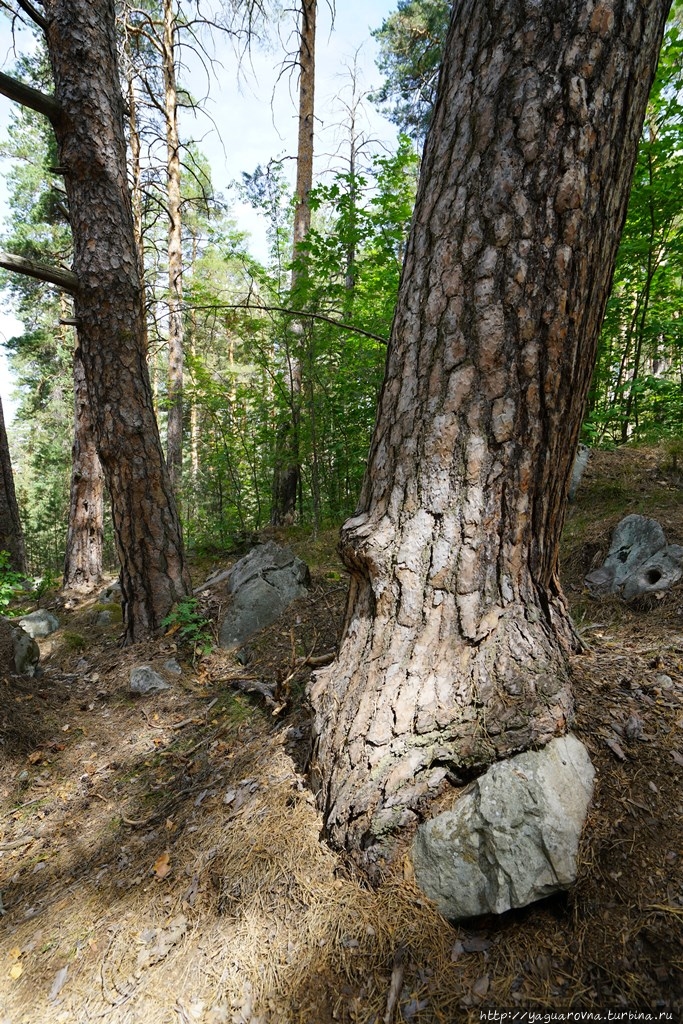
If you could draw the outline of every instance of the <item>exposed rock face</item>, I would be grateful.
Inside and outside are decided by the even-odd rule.
[[[614,531],[609,552],[603,566],[586,576],[586,584],[596,592],[619,593],[627,602],[668,589],[683,576],[683,547],[668,543],[661,525],[655,520],[634,514],[627,516],[618,523]]]
[[[554,739],[540,751],[527,752],[493,765],[457,801],[452,810],[439,815],[419,827],[412,851],[416,879],[421,888],[435,901],[443,915],[454,920],[521,907],[570,886],[576,879],[576,862],[579,840],[593,790],[594,769],[584,745],[570,735]]]
[[[149,666],[145,665],[141,665],[132,669],[130,675],[130,691],[142,695],[154,692],[170,689],[171,685]]]
[[[14,622],[6,618],[0,618],[0,676],[15,674],[33,676],[40,656],[38,645],[27,632]]]
[[[49,635],[59,628],[60,623],[57,617],[45,609],[39,609],[22,617],[19,622],[22,628],[33,638],[37,637],[42,638]]]
[[[310,581],[309,567],[288,548],[281,547],[271,541],[255,548],[233,566],[227,581],[227,587],[232,599],[230,607],[220,629],[220,644],[226,648],[239,647],[249,637],[262,628],[271,624],[292,601],[307,594],[306,584]]]

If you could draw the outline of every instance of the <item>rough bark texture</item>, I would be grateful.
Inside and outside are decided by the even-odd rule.
[[[377,422],[358,512],[342,529],[341,551],[352,578],[344,637],[337,662],[314,679],[309,693],[315,710],[314,774],[330,840],[355,852],[367,868],[394,849],[397,830],[428,814],[428,804],[451,781],[564,731],[573,711],[566,656],[575,638],[557,579],[558,550],[570,473],[626,205],[640,131],[670,0],[460,0],[454,10],[407,252]]]
[[[82,358],[98,450],[111,500],[117,551],[120,562],[126,638],[134,641],[156,630],[175,602],[191,590],[184,559],[180,526],[153,409],[144,342],[142,289],[127,180],[122,98],[117,73],[113,0],[49,0],[45,5],[48,49],[55,79],[55,95],[63,114],[54,124],[68,198],[74,242],[74,271],[80,280],[74,303]]]
[[[83,365],[78,347],[74,354],[74,438],[72,450],[72,468],[69,517],[64,568],[64,589],[87,592],[97,587],[102,579],[103,525],[103,474],[96,448]]]
[[[163,61],[165,126],[167,149],[167,211],[169,219],[167,253],[168,260],[169,292],[168,348],[169,352],[168,381],[167,448],[167,461],[172,483],[177,488],[181,482],[183,443],[183,377],[184,371],[182,297],[182,230],[180,149],[177,114],[177,90],[175,60],[175,33],[176,23],[173,0],[164,0],[162,49]]]
[[[295,294],[298,281],[302,275],[302,269],[296,262],[301,255],[300,247],[310,229],[311,213],[309,196],[313,178],[315,54],[317,0],[301,0],[301,11],[299,62],[299,109],[297,155],[296,200],[293,235],[293,258],[295,262],[291,279],[291,291]],[[294,519],[300,473],[298,439],[302,385],[302,363],[297,349],[304,332],[301,324],[293,323],[292,328],[292,343],[287,354],[287,386],[290,408],[288,417],[278,425],[273,488],[272,524],[277,525],[290,522]]]
[[[26,571],[26,562],[23,532],[20,520],[14,484],[11,461],[2,405],[0,400],[0,551],[7,551],[10,557],[9,564],[14,571],[22,573]]]

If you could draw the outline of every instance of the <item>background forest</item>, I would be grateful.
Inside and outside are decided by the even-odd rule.
[[[372,430],[419,168],[419,156],[432,103],[449,9],[446,0],[406,0],[376,29],[382,85],[372,96],[364,95],[352,72],[344,96],[345,117],[335,171],[327,171],[307,193],[311,224],[294,246],[296,199],[283,158],[245,172],[228,198],[214,190],[209,162],[196,142],[183,141],[183,112],[196,102],[183,78],[182,45],[205,49],[212,28],[173,2],[120,7],[120,63],[128,109],[129,175],[146,288],[149,359],[156,410],[177,489],[187,545],[197,555],[231,548],[236,541],[273,521],[295,521],[308,529],[339,523],[356,505]],[[680,212],[683,181],[683,122],[681,30],[676,12],[668,29],[651,98],[584,427],[585,443],[600,447],[669,438],[675,455],[683,403],[683,238]],[[21,397],[9,435],[29,566],[33,573],[60,573],[64,563],[74,439],[74,330],[69,300],[61,291],[29,278],[4,274],[5,301],[26,329],[6,345]],[[8,188],[11,211],[0,242],[5,250],[28,259],[69,267],[71,242],[50,127],[39,114],[17,107],[0,153],[11,160]],[[249,10],[249,18],[222,22],[240,49],[277,37],[290,12]],[[230,207],[247,201],[267,224],[268,259],[256,260]],[[373,144],[362,127],[361,109],[368,102],[382,108],[399,130],[393,152]],[[274,481],[284,444],[298,463],[295,509],[278,509]],[[27,83],[48,89],[49,73],[39,50],[12,70]],[[105,563],[115,561],[105,515]],[[295,53],[282,53],[283,65],[302,63]]]

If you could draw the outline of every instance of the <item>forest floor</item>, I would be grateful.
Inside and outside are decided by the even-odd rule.
[[[299,1024],[468,1021],[491,1009],[667,1010],[676,1022],[683,1005],[683,585],[646,610],[634,611],[616,599],[592,600],[581,585],[585,573],[602,562],[617,520],[632,511],[658,518],[672,542],[683,543],[683,485],[661,448],[594,453],[566,525],[562,580],[587,651],[573,660],[578,719],[574,730],[588,747],[597,770],[595,795],[583,839],[578,880],[570,892],[516,912],[451,926],[398,868],[374,891],[320,840],[321,821],[304,775],[310,721],[303,694],[312,660],[335,651],[347,584],[335,552],[336,531],[311,539],[293,531],[279,536],[309,562],[313,580],[311,594],[253,640],[247,666],[222,649],[195,660],[174,634],[130,649],[118,646],[119,626],[97,627],[94,600],[60,612],[61,628],[41,643],[41,675],[2,682],[0,797],[0,1024]],[[168,658],[177,658],[184,670],[164,692],[137,698],[128,692],[130,667],[144,663],[160,669]],[[278,684],[275,702],[235,689],[247,680]],[[642,721],[642,736],[629,742],[623,726],[632,715]],[[196,583],[231,559],[195,568]],[[216,613],[222,596],[214,589],[208,603]]]

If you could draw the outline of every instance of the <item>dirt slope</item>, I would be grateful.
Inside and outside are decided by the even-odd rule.
[[[308,719],[302,693],[313,660],[335,650],[346,586],[334,553],[333,531],[314,542],[291,534],[288,538],[313,568],[314,589],[281,621],[256,637],[243,661],[220,650],[195,661],[174,635],[133,649],[117,647],[117,626],[95,627],[92,603],[62,614],[63,627],[43,644],[43,675],[2,682],[0,797],[0,888],[4,911],[0,936],[0,1021],[15,1024],[110,1022],[114,1024],[324,1024],[328,1022],[447,1022],[479,1019],[480,1008],[592,1009],[657,1008],[679,1015],[683,1004],[683,796],[683,588],[637,613],[614,600],[595,602],[582,590],[582,576],[604,556],[614,524],[629,511],[658,517],[671,541],[683,543],[683,491],[662,450],[596,453],[568,518],[563,559],[565,588],[587,648],[575,661],[577,732],[589,748],[598,772],[596,794],[582,848],[580,877],[571,894],[520,911],[454,928],[438,916],[401,866],[374,892],[319,840],[321,823],[303,777]],[[170,657],[181,661],[182,676],[168,676],[172,689],[143,698],[127,692],[130,667],[144,662],[160,669]],[[266,682],[274,699],[237,690]],[[207,604],[216,611],[224,598],[215,591]]]

